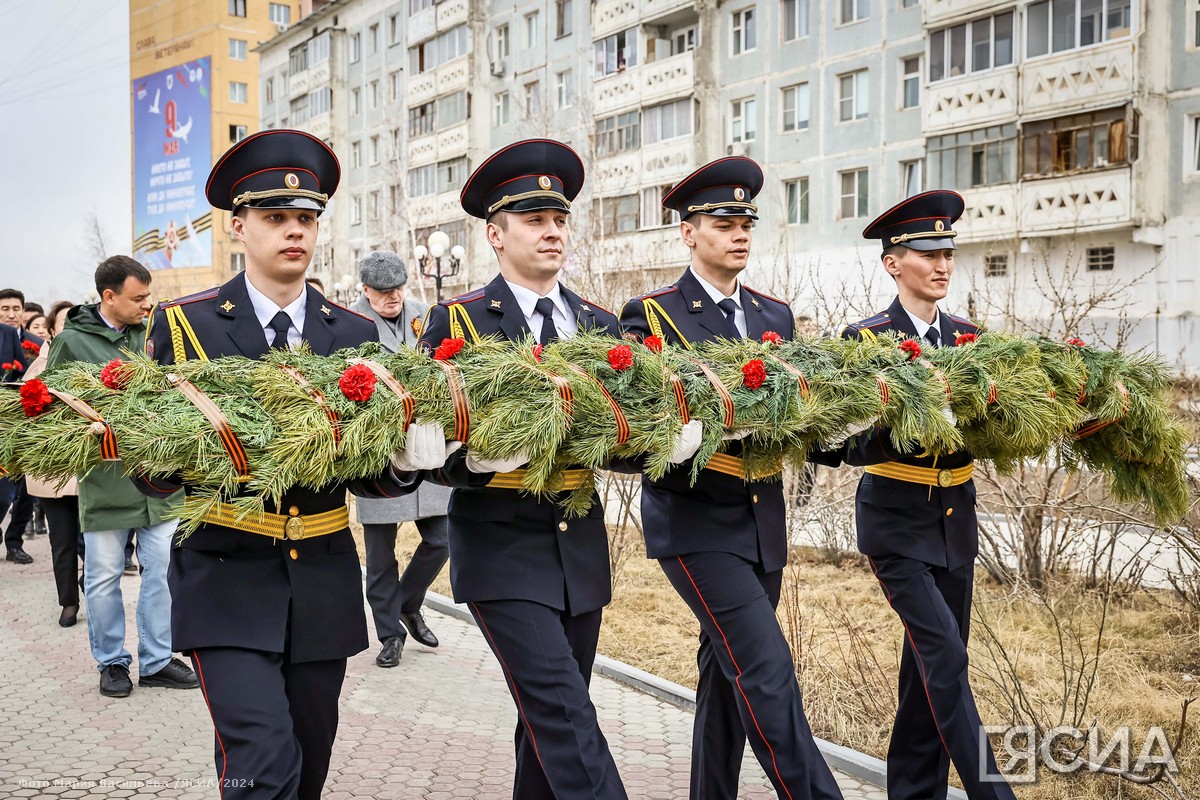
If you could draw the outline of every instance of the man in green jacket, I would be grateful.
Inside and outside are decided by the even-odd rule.
[[[120,583],[125,563],[125,544],[131,530],[136,534],[137,557],[143,568],[137,610],[139,685],[173,688],[196,688],[199,684],[192,669],[172,656],[170,621],[172,604],[166,580],[171,543],[177,522],[172,508],[174,497],[163,500],[147,498],[137,490],[118,461],[99,466],[79,478],[80,523],[85,536],[84,583],[89,643],[100,672],[100,694],[112,697],[126,697],[133,691],[129,671],[132,658],[125,646],[125,615]],[[143,351],[146,333],[145,319],[151,308],[149,271],[131,257],[114,256],[101,263],[94,274],[99,303],[79,306],[70,313],[63,331],[54,340],[48,355],[47,370],[72,360],[102,364]]]

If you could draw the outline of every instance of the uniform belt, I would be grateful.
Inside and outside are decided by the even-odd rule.
[[[865,471],[871,474],[911,483],[944,488],[960,485],[972,479],[974,471],[974,463],[954,469],[929,468],[896,463],[885,463],[864,467]]]
[[[509,472],[497,473],[486,486],[490,488],[515,489],[524,489],[523,481],[527,471],[524,467]],[[562,473],[563,484],[555,490],[570,491],[579,488],[592,480],[592,474],[590,470],[580,469],[569,469]]]
[[[715,453],[704,468],[742,479],[746,478],[744,463],[742,458],[722,453]],[[777,476],[781,470],[781,465],[769,471],[751,474],[751,480],[759,480]]]
[[[203,516],[204,522],[277,539],[299,540],[332,534],[349,526],[348,508],[344,506],[325,512],[309,515],[301,515],[295,506],[290,508],[288,515],[266,513],[241,516],[235,507],[220,502]]]

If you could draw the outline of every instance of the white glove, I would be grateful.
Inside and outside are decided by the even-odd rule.
[[[691,420],[682,426],[681,430],[672,445],[672,451],[668,461],[672,464],[680,464],[691,458],[699,449],[702,439],[703,430],[702,423],[698,420]]]
[[[737,441],[745,438],[750,435],[751,430],[747,428],[741,428],[739,429],[726,429],[722,436],[722,441]]]
[[[826,450],[838,449],[850,439],[867,430],[871,429],[876,423],[877,419],[871,419],[860,422],[852,422],[839,432],[828,440],[822,443],[821,447]]]
[[[530,458],[523,450],[511,457],[490,459],[481,457],[469,452],[465,458],[465,463],[468,470],[475,473],[503,473],[510,472],[528,463]]]
[[[449,455],[462,446],[460,442],[454,441],[446,442],[444,426],[436,422],[428,422],[418,419],[412,423],[408,429],[404,449],[394,454],[391,458],[392,467],[399,472],[408,472],[437,469],[444,465]]]
[[[951,426],[957,426],[957,417],[949,406],[944,406],[941,411],[943,416]]]

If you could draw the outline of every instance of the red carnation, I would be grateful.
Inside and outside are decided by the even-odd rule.
[[[622,344],[612,347],[607,353],[608,362],[613,369],[617,371],[623,371],[629,368],[633,365],[633,358],[632,351],[629,346]]]
[[[1084,341],[1078,338],[1071,338],[1066,341],[1068,345],[1081,348],[1086,346]]]
[[[6,372],[15,371],[17,368],[16,364],[12,362],[5,362],[0,364],[0,371]]]
[[[370,399],[374,392],[377,381],[377,377],[371,369],[363,364],[356,364],[347,368],[342,374],[338,383],[340,390],[347,399],[356,402],[365,402]]]
[[[24,413],[28,417],[34,417],[42,413],[52,402],[53,398],[44,382],[35,378],[24,383],[20,388],[19,393]]]
[[[774,345],[779,345],[782,341],[782,336],[776,332],[772,331],[765,331],[762,335],[761,340],[762,342]]]
[[[102,383],[109,389],[118,390],[124,389],[132,377],[131,371],[125,363],[120,359],[113,359],[104,366],[101,371],[99,376]]]
[[[38,355],[40,351],[40,345],[31,341],[26,340],[22,342],[22,347],[29,353],[34,356]]]
[[[654,335],[649,335],[643,341],[643,345],[648,349],[654,352],[662,352],[663,348],[663,342],[661,338]]]
[[[11,362],[0,366],[0,367],[8,370],[17,371],[21,371],[23,367],[22,363],[18,360],[14,360]]]
[[[909,360],[914,360],[920,356],[922,352],[921,347],[917,341],[913,339],[907,339],[900,343],[899,348],[902,352],[908,353]]]
[[[961,346],[967,344],[975,343],[978,339],[978,335],[974,333],[965,333],[961,334],[957,334],[955,338],[955,346]]]
[[[447,338],[442,340],[441,344],[437,347],[433,355],[434,360],[448,360],[458,353],[462,349],[465,344],[465,340],[461,338]]]
[[[532,352],[534,357],[537,362],[541,362],[541,356],[544,348],[543,344],[539,343],[533,347]]]
[[[753,359],[742,366],[743,382],[746,387],[752,389],[757,389],[761,387],[765,381],[767,375],[763,361],[757,359]]]

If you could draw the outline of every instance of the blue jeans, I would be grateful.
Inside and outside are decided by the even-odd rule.
[[[85,531],[84,586],[90,648],[100,670],[115,663],[129,668],[132,658],[125,646],[125,613],[120,583],[124,571],[126,543],[130,528],[105,531]],[[162,669],[171,659],[171,599],[168,588],[167,575],[171,545],[177,521],[171,520],[154,525],[134,528],[138,562],[143,568],[136,610],[139,672],[144,677]]]

